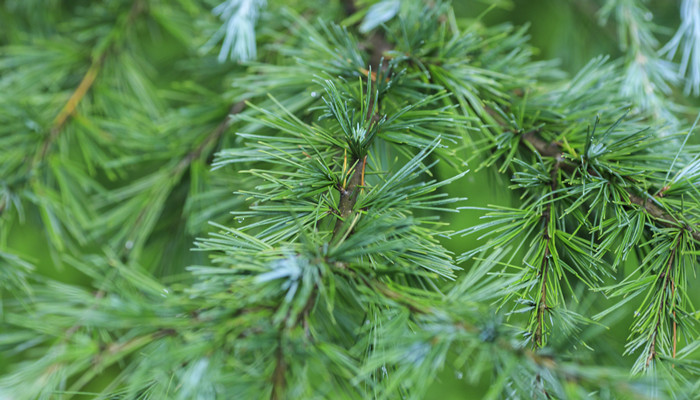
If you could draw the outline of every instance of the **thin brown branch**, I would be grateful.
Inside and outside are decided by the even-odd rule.
[[[362,158],[356,157],[350,161],[351,166],[350,179],[339,186],[340,198],[338,204],[338,218],[334,227],[332,237],[334,239],[338,238],[346,224],[355,213],[354,209],[359,193],[364,185],[364,177],[367,159],[366,155]],[[286,385],[286,373],[287,367],[284,357],[282,345],[283,327],[280,327],[276,355],[275,368],[271,377],[272,385],[271,400],[278,400],[283,399]],[[312,294],[303,309],[299,318],[295,321],[295,325],[301,321],[308,336],[309,335],[308,320],[309,313],[313,307],[314,303],[312,299],[314,295]],[[351,15],[358,11],[354,0],[341,0],[346,14]],[[372,59],[376,57],[375,52],[384,51],[381,46],[375,44]],[[373,103],[368,111],[367,120],[373,117],[372,111],[375,105]],[[376,67],[372,74],[372,80],[376,82]],[[232,109],[232,114],[239,113],[241,109]],[[343,165],[344,172],[347,165],[347,158]],[[347,229],[353,229],[349,225]]]
[[[344,11],[347,16],[350,16],[356,13],[358,10],[354,0],[340,0],[340,2],[343,7]]]
[[[652,202],[642,198],[632,193],[629,193],[629,197],[631,202],[645,209],[646,212],[653,218],[658,221],[663,227],[676,228],[680,225],[687,229],[692,236],[696,241],[700,242],[700,231],[698,227],[690,226],[680,223],[677,218],[676,218]]]
[[[270,400],[279,400],[283,398],[286,384],[285,373],[286,375],[287,366],[284,358],[284,354],[282,346],[281,332],[278,340],[276,354],[275,368],[272,375],[272,390]]]
[[[373,72],[378,72],[380,68],[382,59],[384,58],[384,54],[388,51],[392,50],[395,47],[389,42],[388,42],[384,34],[377,30],[369,39],[369,41],[372,51],[370,55],[369,64]],[[376,74],[375,79],[376,81]]]
[[[659,222],[661,226],[677,228],[680,226],[688,230],[695,240],[700,241],[700,230],[696,227],[681,223],[679,219],[669,213],[654,203],[627,190],[630,202],[640,206],[650,217]],[[577,166],[565,160],[563,152],[560,146],[556,143],[548,143],[538,137],[534,131],[523,134],[524,142],[533,147],[540,155],[548,157],[554,157],[557,161],[556,165],[562,165],[568,170],[574,170]],[[674,259],[677,247],[672,250],[664,280],[663,294],[664,296],[670,284],[671,289],[671,301],[675,302],[675,283],[671,278],[671,265]],[[651,344],[646,364],[647,368],[656,354],[656,343],[660,321],[658,320],[651,339]],[[675,359],[677,348],[677,327],[675,307],[672,306],[672,354]],[[538,328],[535,334],[535,341],[541,340],[541,322],[538,315]],[[661,304],[661,307],[665,307],[669,299],[665,299]],[[659,314],[663,311],[659,309]]]
[[[352,220],[354,213],[354,207],[359,193],[364,186],[364,177],[367,160],[366,155],[365,157],[352,159],[350,164],[353,169],[351,177],[349,181],[341,187],[338,188],[340,195],[338,206],[338,218],[334,227],[332,238],[337,239],[348,221]],[[369,42],[369,46],[372,50],[369,62],[369,70],[363,70],[363,75],[370,74],[371,82],[376,82],[381,60],[386,51],[393,49],[393,44],[389,43],[384,35],[381,31],[376,31],[368,38]],[[376,123],[379,118],[379,99],[375,105],[373,97],[371,103],[367,111],[366,120]],[[358,11],[357,5],[354,0],[341,0],[346,15],[350,16]]]
[[[315,304],[315,300],[317,291],[317,286],[314,287],[303,308],[291,325],[288,324],[292,316],[291,308],[285,316],[284,321],[280,327],[278,332],[277,347],[275,354],[275,368],[271,377],[272,388],[270,400],[279,400],[285,397],[287,363],[284,358],[283,339],[286,330],[298,325],[301,322],[307,338],[311,337],[310,329],[308,323],[309,315]]]
[[[310,328],[308,323],[309,315],[316,303],[315,301],[318,288],[315,284],[303,308],[292,322],[292,310],[290,309],[285,316],[284,321],[280,326],[278,332],[278,340],[275,356],[275,368],[271,377],[272,388],[270,400],[279,400],[285,397],[287,364],[284,358],[283,340],[286,330],[291,329],[301,323],[307,339],[311,339],[311,335]]]
[[[522,135],[522,137],[525,141],[533,146],[541,156],[558,158],[562,157],[563,153],[561,148],[558,144],[554,143],[549,143],[543,140],[536,135],[537,131],[530,131]]]
[[[364,171],[366,165],[367,157],[364,157],[363,160],[355,159],[352,165],[353,170],[352,175],[346,186],[339,188],[340,193],[340,197],[338,205],[339,217],[337,220],[333,230],[333,239],[337,238],[343,230],[343,227],[346,226],[346,222],[350,220],[353,214],[355,204],[359,193],[362,187]]]
[[[546,399],[552,399],[552,397],[548,392],[545,387],[540,373],[539,372],[536,376],[535,381],[542,391],[542,392]]]
[[[55,142],[68,119],[75,111],[78,105],[92,86],[100,70],[106,56],[106,52],[103,52],[100,56],[95,59],[77,87],[61,110],[54,119],[48,135],[44,140],[31,162],[31,169],[47,156],[50,146]]]
[[[393,49],[394,45],[388,41],[382,31],[376,29],[367,39],[365,46],[371,49],[369,61],[369,66],[372,72],[372,80],[376,81],[376,74],[379,70],[381,60],[384,56],[384,53]],[[347,16],[351,16],[357,12],[358,8],[356,2],[353,0],[341,0],[344,11]],[[363,75],[368,74],[365,71]]]
[[[676,359],[677,345],[677,324],[676,320],[675,299],[675,284],[673,280],[671,280],[671,287],[672,309],[672,314],[673,318],[672,325],[672,357]]]
[[[547,276],[548,270],[547,259],[549,256],[549,243],[546,243],[545,249],[539,272],[541,283],[540,299],[536,309],[536,329],[533,336],[533,340],[536,347],[542,347],[544,340],[543,328],[544,322],[544,316],[547,309],[546,297],[547,293]]]
[[[359,193],[364,186],[364,177],[367,160],[367,154],[361,160],[358,156],[352,160],[350,165],[353,170],[350,180],[338,188],[340,195],[338,206],[338,218],[334,227],[332,238],[337,239],[343,230],[343,228],[350,219],[351,221],[354,214],[354,207]],[[380,99],[372,97],[365,117],[366,121],[369,121],[370,126],[377,123],[379,120]],[[345,161],[342,169],[345,169]]]
[[[339,272],[353,279],[357,279],[370,290],[380,292],[389,298],[409,309],[414,314],[430,316],[439,315],[444,315],[438,310],[427,306],[415,300],[410,296],[396,291],[380,281],[370,279],[350,269],[343,263],[336,263],[335,266]],[[496,342],[499,347],[511,352],[516,356],[530,361],[538,367],[545,369],[551,372],[555,372],[566,374],[569,379],[577,378],[576,373],[559,364],[553,355],[549,354],[544,354],[516,344],[514,345],[511,341],[500,338]],[[469,321],[460,318],[454,322],[454,327],[469,334],[478,335],[482,332],[482,328]],[[552,398],[543,385],[542,390],[547,398]],[[582,374],[579,378],[585,380],[589,380],[590,378]],[[433,340],[433,344],[438,343]],[[541,378],[541,374],[537,376]]]

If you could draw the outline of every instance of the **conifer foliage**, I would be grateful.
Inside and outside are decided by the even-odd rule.
[[[697,52],[682,43],[694,43],[697,1],[683,1],[682,27],[660,54],[642,3],[630,0],[607,0],[599,15],[616,21],[626,55],[619,62],[598,56],[570,78],[552,62],[536,60],[525,28],[457,17],[449,2],[416,0],[352,2],[227,0],[219,4],[204,0],[122,0],[109,2],[5,1],[0,17],[0,195],[0,399],[177,399],[438,398],[445,371],[465,379],[463,398],[696,398],[700,390],[697,278],[700,237],[700,160],[685,98],[666,99],[674,83],[697,92]],[[514,200],[477,208],[454,193],[484,190],[467,179],[483,171]],[[626,344],[615,348],[602,333],[610,325],[628,327]],[[454,228],[466,209],[480,214],[464,228]],[[478,245],[464,248],[464,236],[479,237]],[[679,75],[672,60],[682,52]]]

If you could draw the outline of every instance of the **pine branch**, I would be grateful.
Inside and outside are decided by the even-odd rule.
[[[670,257],[663,275],[664,282],[661,292],[663,299],[660,303],[659,308],[657,311],[656,320],[657,320],[652,333],[648,354],[646,361],[646,367],[649,367],[651,362],[657,356],[656,345],[659,332],[662,316],[668,305],[668,297],[666,296],[669,282],[672,288],[671,295],[671,307],[673,316],[672,318],[673,334],[672,355],[674,359],[676,356],[676,343],[677,339],[676,334],[676,328],[675,309],[673,305],[675,302],[675,285],[671,276],[672,271],[671,270],[678,246],[678,240],[671,251]]]
[[[678,331],[676,315],[676,284],[673,277],[677,272],[673,266],[682,235],[678,234],[674,240],[670,250],[670,255],[666,264],[665,271],[661,273],[663,283],[658,293],[661,298],[658,302],[658,309],[654,318],[654,322],[648,337],[648,346],[643,364],[645,368],[649,368],[652,360],[656,358],[659,352],[658,343],[662,320],[666,314],[666,310],[670,309],[671,339],[671,357],[676,358],[677,351]],[[688,235],[698,242],[700,235],[696,227],[680,223],[682,215],[676,216],[650,202],[634,194],[633,189],[629,188],[624,188],[632,203],[636,204],[650,217],[664,227],[686,231]],[[577,169],[583,167],[576,160],[567,156],[563,148],[557,143],[548,143],[538,137],[535,131],[530,131],[523,135],[520,143],[538,152],[540,156],[556,158],[555,169],[560,165],[573,175]],[[622,178],[635,184],[635,180],[630,177],[622,176]],[[589,169],[589,173],[595,176],[600,176],[599,172]],[[539,323],[535,335],[536,339],[541,332]],[[635,329],[642,329],[642,323],[638,322]],[[663,196],[664,189],[658,193]],[[538,310],[538,323],[540,315]],[[645,317],[647,321],[651,317]],[[641,192],[645,191],[637,188]]]
[[[202,153],[211,145],[217,143],[234,121],[232,117],[239,114],[244,111],[246,104],[246,100],[242,100],[233,104],[223,120],[217,125],[215,129],[197,144],[195,148],[186,154],[176,165],[169,174],[171,178],[167,189],[168,193],[172,192],[183,177],[185,172],[195,160],[201,157]],[[135,232],[140,228],[143,223],[147,213],[151,211],[148,207],[143,207],[134,220],[132,231]],[[120,250],[121,257],[130,257],[133,246],[123,246]],[[131,241],[133,243],[134,239],[130,236],[127,242]]]
[[[40,150],[35,157],[34,164],[39,160],[44,159],[51,145],[56,139],[69,117],[74,113],[77,106],[93,84],[102,66],[107,54],[106,48],[94,61],[81,81],[67,102],[55,118],[48,137],[43,142]]]
[[[282,12],[274,5],[265,11],[265,30],[257,36],[262,62],[233,70],[205,57],[168,55],[169,50],[196,49],[198,39],[222,27],[209,21],[210,10],[196,2],[151,3],[148,29],[161,35],[134,45],[115,63],[130,16],[120,15],[116,25],[106,16],[112,8],[93,8],[75,17],[77,44],[55,56],[65,69],[60,82],[68,80],[86,45],[102,37],[102,45],[66,104],[46,83],[15,102],[23,106],[0,111],[0,127],[10,114],[18,123],[0,131],[2,145],[23,144],[32,123],[53,118],[51,130],[26,143],[30,169],[46,163],[45,176],[22,194],[34,204],[51,204],[42,211],[43,231],[62,228],[80,216],[97,230],[85,243],[58,251],[61,260],[92,281],[92,288],[18,276],[2,302],[0,356],[10,362],[0,366],[0,398],[67,398],[89,392],[100,398],[256,398],[323,397],[362,398],[424,397],[446,373],[466,374],[471,386],[492,375],[486,398],[682,397],[697,391],[696,341],[677,350],[678,341],[695,338],[690,276],[697,261],[697,186],[700,164],[690,162],[668,183],[660,183],[667,170],[692,160],[694,152],[639,130],[654,116],[638,113],[598,135],[584,128],[591,115],[602,115],[605,121],[620,111],[618,68],[595,61],[572,80],[563,80],[553,64],[534,61],[525,28],[493,27],[456,15],[445,1],[340,1],[351,22],[374,6],[371,22],[357,28],[310,22],[309,16],[340,11],[340,7],[318,12],[319,3],[298,3],[309,10]],[[438,212],[455,211],[453,190],[482,191],[481,185],[459,185],[466,156],[486,154],[485,166],[513,172],[510,188],[522,195],[519,207],[492,207],[483,224],[461,217],[446,222]],[[626,354],[642,350],[632,372],[654,365],[648,377],[630,378],[627,366],[608,354],[585,306],[596,298],[578,289],[584,286],[625,298],[606,311],[630,312],[628,300],[646,292],[627,341]],[[183,233],[170,227],[220,216],[205,212],[193,217],[188,201],[198,198],[204,206],[235,217],[196,244],[211,260],[185,256],[189,274],[167,277],[146,272],[163,252],[178,253]],[[486,231],[489,242],[456,258],[440,244],[453,233],[443,230],[461,223],[471,224],[464,232]],[[27,59],[0,48],[0,74]],[[21,90],[32,75],[22,72],[0,82]],[[52,104],[63,106],[57,116],[34,114],[34,104]],[[0,156],[0,172],[25,171],[11,156]],[[495,308],[515,299],[518,305],[507,323]],[[236,174],[208,175],[209,163],[216,168],[236,163]],[[175,67],[174,72],[153,78],[133,71]],[[233,124],[239,133],[232,148],[219,149]],[[603,287],[616,272],[628,275],[612,288]],[[0,41],[23,35],[19,22]],[[77,115],[93,91],[89,115]],[[125,139],[113,149],[104,149],[112,136]],[[458,264],[478,254],[474,263],[461,272]],[[658,374],[672,356],[672,375]],[[102,255],[87,254],[109,238]],[[149,61],[153,46],[166,61]],[[234,96],[219,89],[234,80]],[[14,293],[22,284],[30,289],[23,298]],[[13,200],[0,196],[0,212]],[[9,241],[2,234],[0,259]],[[15,105],[11,92],[2,105]],[[51,147],[66,144],[51,158]],[[649,187],[665,186],[652,197]],[[229,104],[229,97],[251,101]],[[94,194],[103,201],[89,207]],[[205,24],[184,24],[199,17]],[[48,47],[61,44],[47,36]]]
[[[66,123],[73,114],[81,101],[91,88],[101,70],[106,58],[114,49],[119,44],[117,39],[121,36],[115,32],[126,30],[146,8],[143,0],[134,0],[131,8],[124,23],[118,22],[109,35],[106,43],[101,43],[101,47],[99,52],[93,56],[93,60],[85,75],[66,103],[54,119],[48,135],[42,143],[39,150],[35,155],[32,161],[30,170],[41,161],[45,158],[51,146],[55,142]]]
[[[523,382],[527,394],[532,396],[534,383],[546,398],[559,398],[550,392],[549,387],[556,388],[560,379],[569,383],[576,382],[576,384],[589,383],[595,387],[607,378],[601,376],[591,377],[577,371],[556,351],[544,352],[533,350],[509,339],[503,334],[491,337],[487,327],[477,325],[476,321],[465,318],[457,313],[453,314],[450,310],[459,310],[460,306],[456,304],[454,308],[444,308],[444,298],[433,306],[427,307],[421,299],[392,289],[380,282],[371,281],[360,275],[360,279],[371,291],[385,294],[389,300],[410,311],[410,318],[413,322],[410,332],[412,336],[420,336],[425,333],[429,334],[426,338],[432,346],[439,347],[446,341],[455,340],[450,344],[454,349],[456,358],[460,359],[460,353],[463,349],[484,347],[486,352],[499,352],[498,359],[503,360],[512,357],[524,370],[530,362],[533,368],[533,380]],[[440,336],[438,327],[433,324],[445,324],[445,330],[450,333],[445,337]],[[416,338],[417,342],[408,345],[411,350],[417,350],[420,339]],[[496,367],[499,371],[499,377],[509,369],[501,370],[509,361],[504,361],[505,365]],[[457,333],[463,342],[457,342],[454,337]],[[471,357],[479,357],[473,354],[473,350],[468,350]],[[411,357],[410,352],[403,357]],[[488,349],[490,345],[494,346],[492,350]]]
[[[662,226],[670,228],[676,228],[680,227],[688,231],[696,241],[700,242],[700,228],[691,226],[681,222],[684,218],[677,217],[648,200],[641,197],[633,192],[632,189],[626,189],[630,202],[640,206],[650,217],[659,222]],[[522,136],[523,140],[534,148],[541,156],[554,158],[560,162],[561,168],[564,168],[571,172],[577,168],[579,168],[579,164],[567,157],[564,151],[559,144],[554,142],[548,143],[536,136],[536,131],[531,131],[526,133]],[[637,188],[640,192],[644,192],[642,188]]]
[[[551,254],[550,249],[552,245],[553,232],[550,233],[551,219],[557,219],[553,214],[552,205],[556,197],[556,191],[558,184],[558,172],[560,164],[560,160],[558,158],[552,169],[550,174],[551,178],[551,190],[550,194],[552,199],[547,203],[540,219],[544,225],[544,229],[543,238],[545,246],[541,262],[539,275],[541,282],[540,298],[536,307],[536,329],[533,336],[533,341],[536,347],[543,347],[544,341],[544,317],[548,309],[546,297],[547,295],[547,283],[549,266],[548,265]]]

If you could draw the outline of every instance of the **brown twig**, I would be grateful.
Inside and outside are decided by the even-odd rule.
[[[372,71],[372,80],[376,82],[376,74],[379,70],[380,64],[385,52],[392,50],[395,46],[388,41],[382,31],[378,30],[367,38],[366,46],[370,48],[371,50],[369,62],[369,66]],[[357,12],[358,8],[354,0],[341,0],[341,3],[347,16],[351,16]],[[363,75],[367,75],[368,71],[363,73]]]
[[[344,11],[347,16],[350,16],[356,13],[358,10],[354,0],[342,0],[340,1],[343,7]]]
[[[662,226],[676,228],[681,224],[676,218],[655,204],[632,193],[629,193],[629,197],[631,202],[645,209],[645,210],[650,216],[659,221]],[[697,227],[693,227],[685,225],[682,225],[688,230],[696,241],[700,242],[700,231]]]
[[[49,135],[44,141],[38,154],[39,159],[43,159],[46,155],[51,145],[56,139],[68,119],[74,112],[80,102],[92,86],[99,72],[106,57],[106,52],[105,52],[95,59],[82,79],[78,86],[64,106],[54,119]]]
[[[43,141],[38,152],[35,155],[31,162],[32,168],[45,158],[52,144],[55,142],[68,119],[75,111],[80,102],[92,86],[100,70],[106,56],[105,52],[95,59],[77,87],[61,110],[54,119],[48,135]]]
[[[675,284],[673,280],[671,280],[671,287],[672,309],[672,314],[673,318],[672,325],[672,357],[676,359],[677,345],[677,324],[676,320],[675,299]]]
[[[334,239],[338,237],[346,223],[353,214],[355,204],[359,193],[362,186],[367,157],[365,156],[362,160],[356,159],[353,163],[353,170],[352,175],[346,186],[339,188],[340,196],[338,207],[339,215],[333,230],[333,237]]]
[[[547,293],[546,289],[547,287],[547,276],[548,270],[547,259],[550,255],[549,246],[549,242],[545,246],[544,254],[542,260],[539,274],[541,282],[540,300],[539,301],[536,310],[536,329],[533,336],[533,340],[536,347],[543,347],[543,325],[544,315],[547,309],[546,297]],[[549,226],[549,221],[544,222]]]
[[[285,376],[287,367],[284,357],[284,353],[282,347],[282,338],[280,332],[276,353],[276,359],[275,368],[272,375],[272,388],[270,400],[279,400],[283,398],[286,384]]]
[[[377,30],[369,39],[371,45],[372,51],[370,56],[369,63],[373,71],[379,71],[380,65],[385,52],[389,51],[393,49],[393,45],[389,43],[383,33]],[[376,81],[376,75],[375,78]]]

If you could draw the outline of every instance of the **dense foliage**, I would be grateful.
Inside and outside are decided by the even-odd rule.
[[[463,16],[444,1],[316,1],[209,0],[4,1],[0,13],[0,314],[0,399],[428,398],[498,398],[697,398],[700,392],[697,277],[700,237],[700,162],[693,95],[700,93],[700,0],[683,0],[677,34],[656,24],[651,6],[639,0],[574,1],[570,3],[620,45],[613,59],[598,55],[572,75],[540,56],[529,42],[528,28],[488,21],[504,1]],[[487,205],[476,202],[491,190]]]

